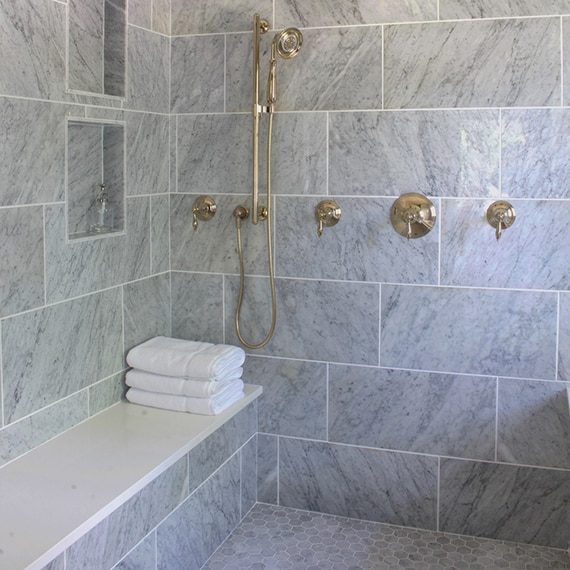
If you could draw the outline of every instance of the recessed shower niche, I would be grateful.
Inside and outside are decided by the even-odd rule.
[[[69,239],[95,237],[124,231],[125,205],[124,171],[125,155],[125,130],[124,123],[69,119],[67,125],[67,186],[66,190],[67,216],[67,233]]]
[[[69,0],[68,19],[68,90],[75,92],[125,98],[126,59],[126,35],[127,31],[126,0]]]

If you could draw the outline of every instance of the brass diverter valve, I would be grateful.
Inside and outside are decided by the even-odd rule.
[[[198,229],[198,220],[203,221],[208,221],[212,219],[216,213],[217,207],[215,202],[210,196],[198,196],[194,202],[192,211],[193,213],[193,220],[192,224],[195,231]]]
[[[486,215],[488,223],[496,229],[495,235],[498,242],[503,231],[511,226],[515,221],[516,217],[516,213],[512,205],[505,201],[496,201],[488,207]]]
[[[315,217],[318,223],[317,233],[320,238],[323,232],[323,227],[330,227],[336,225],[340,219],[342,213],[341,209],[334,200],[322,200],[317,206],[315,210]]]
[[[436,219],[436,210],[434,205],[428,198],[421,194],[417,193],[407,193],[399,197],[392,206],[390,217],[392,225],[397,232],[408,239],[422,237],[428,233],[434,227]]]

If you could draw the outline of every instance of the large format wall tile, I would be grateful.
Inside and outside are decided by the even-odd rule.
[[[223,0],[214,4],[209,0],[195,0],[190,4],[185,0],[172,0],[172,36],[184,35],[244,31],[250,31],[253,27],[253,14],[259,12],[262,18],[268,19],[272,28],[271,17],[273,13],[273,8],[271,0]]]
[[[413,25],[388,26],[385,30],[384,100],[386,108],[520,106],[559,105],[560,101],[560,20],[556,18],[493,20]]]
[[[278,504],[278,457],[279,437],[259,433],[257,436],[258,444],[257,469],[257,501],[272,504]]]
[[[400,283],[436,284],[438,279],[439,233],[436,229],[420,240],[408,240],[394,231],[390,219],[390,209],[395,199],[334,197],[343,212],[338,224],[331,228],[324,228],[322,237],[318,237],[314,210],[321,198],[282,197],[276,199],[276,274],[281,277],[290,277]]]
[[[306,110],[378,109],[382,107],[382,75],[381,71],[382,51],[382,26],[366,27],[357,27],[303,30],[303,46],[295,58],[288,61],[280,60],[277,65],[277,98],[276,109],[281,111]],[[251,68],[252,41],[250,35],[241,34],[227,37],[227,109],[233,111],[250,111],[252,73],[243,71]],[[271,39],[266,39],[261,59],[268,62],[267,50]]]
[[[301,281],[277,279],[277,325],[272,340],[258,353],[292,358],[377,365],[378,361],[378,326],[379,294],[378,285],[320,281]],[[248,278],[245,282],[245,291],[240,322],[242,333],[249,342],[259,342],[268,333],[270,320],[270,293],[267,278]],[[239,344],[234,328],[233,316],[236,308],[239,279],[235,277],[227,277],[225,284],[226,330],[226,343]]]
[[[560,14],[570,13],[570,5],[568,0],[510,0],[506,2],[502,0],[439,0],[439,13],[441,19],[489,18],[509,17],[532,16]]]
[[[570,532],[568,513],[570,492],[570,472],[446,459],[442,459],[440,481],[440,531],[567,549]]]
[[[224,325],[223,314],[223,276],[219,275],[195,274],[176,272],[172,272],[171,277],[172,303],[172,336],[183,339],[215,343],[223,343],[223,329]]]
[[[532,110],[504,110],[502,116],[502,196],[517,198],[570,198],[570,169],[567,159],[570,149],[570,144],[567,139],[567,133],[570,127],[570,114],[567,109],[534,109]]]
[[[350,517],[435,530],[436,526],[437,458],[426,457],[285,438],[280,438],[279,505]]]
[[[258,400],[259,412],[259,431],[265,433],[317,439],[326,439],[327,389],[327,372],[325,364],[282,359],[248,356],[244,365],[244,381],[263,386],[263,393]]]
[[[151,273],[158,273],[170,270],[170,201],[169,195],[155,195],[151,196],[150,205],[151,210],[150,215],[151,268]]]
[[[114,567],[114,570],[156,570],[156,533],[153,531],[126,556],[118,565]]]
[[[415,287],[383,285],[382,290],[382,304],[381,365],[387,367],[442,371],[543,379],[555,379],[557,301],[556,294],[513,291],[479,290],[451,288]]]
[[[568,444],[570,437],[570,416],[567,390],[570,384],[555,382],[532,382],[515,379],[500,379],[499,386],[498,426],[498,461],[529,465],[546,466],[570,469],[570,448]]]
[[[570,381],[570,293],[561,293],[560,298],[559,338],[558,361],[558,380]]]
[[[2,324],[3,372],[5,422],[14,421],[73,393],[101,379],[120,371],[122,367],[122,338],[121,297],[119,289],[113,289],[7,319]]]
[[[385,0],[381,2],[377,0],[358,0],[348,3],[337,0],[314,0],[310,2],[304,2],[300,0],[283,0],[276,3],[276,22],[279,27],[287,27],[293,25],[301,27],[319,27],[341,25],[376,24],[391,22],[403,22],[433,20],[437,20],[437,0]]]
[[[240,521],[240,467],[239,455],[235,454],[220,470],[195,492],[157,528],[157,569],[162,570],[199,570],[214,551],[225,539]]]
[[[172,113],[207,113],[222,112],[224,108],[224,53],[225,41],[223,35],[197,36],[173,38],[171,44],[171,83],[170,108]]]
[[[65,195],[65,170],[66,116],[72,112],[75,116],[80,115],[80,107],[41,102],[4,98],[0,98],[0,126],[2,133],[0,148],[3,159],[0,164],[0,175],[4,182],[0,196],[0,205],[16,205],[62,201]]]
[[[499,112],[491,110],[461,111],[377,112],[359,113],[331,113],[329,150],[330,154],[329,193],[342,194],[395,196],[408,192],[418,192],[432,196],[498,196],[499,178]]]
[[[44,303],[43,210],[38,206],[0,209],[0,318],[5,316],[40,306]]]
[[[565,290],[570,288],[570,274],[568,270],[568,235],[570,228],[570,201],[509,200],[518,215],[514,225],[503,232],[498,243],[495,236],[495,229],[487,222],[486,211],[490,204],[490,200],[444,200],[442,210],[441,283],[445,285],[531,289],[543,289]]]
[[[329,408],[329,439],[336,442],[391,449],[487,460],[493,460],[495,456],[495,403],[496,380],[487,378],[431,374],[392,370],[332,365],[330,369]]]

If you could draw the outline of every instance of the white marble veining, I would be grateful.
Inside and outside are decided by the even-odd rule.
[[[169,217],[170,213],[170,208],[169,195],[151,196],[150,230],[151,252],[151,273],[158,273],[170,270],[170,221]]]
[[[570,293],[561,293],[560,298],[559,340],[558,365],[558,380],[570,381]]]
[[[487,18],[531,16],[565,14],[570,14],[570,2],[566,0],[439,0],[439,13],[441,19]]]
[[[560,67],[561,55],[559,18],[469,21],[390,26],[385,27],[384,50],[384,108],[488,107],[493,106],[543,106],[560,104]]]

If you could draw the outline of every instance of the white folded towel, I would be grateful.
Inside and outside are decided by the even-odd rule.
[[[126,396],[129,401],[136,404],[176,411],[193,413],[203,415],[216,415],[220,413],[235,402],[244,397],[243,384],[240,380],[230,383],[228,387],[221,392],[209,398],[195,398],[168,394],[164,394],[146,391],[135,388],[131,388],[127,391]]]
[[[220,392],[226,388],[229,383],[238,380],[243,384],[240,380],[244,369],[240,367],[231,371],[225,376],[217,377],[211,380],[204,380],[177,378],[168,376],[153,374],[136,369],[132,369],[127,372],[125,377],[125,381],[128,386],[148,391],[182,396],[207,398]]]
[[[240,348],[235,346],[183,340],[159,336],[151,339],[130,350],[127,356],[127,363],[133,368],[156,374],[182,378],[209,379],[221,376],[233,369],[241,367],[245,360],[245,352]]]

